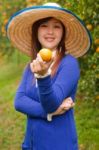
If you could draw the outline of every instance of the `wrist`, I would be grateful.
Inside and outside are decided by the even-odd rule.
[[[35,78],[44,78],[50,75],[51,75],[51,69],[47,69],[49,70],[44,74],[43,75],[36,73],[34,73]]]

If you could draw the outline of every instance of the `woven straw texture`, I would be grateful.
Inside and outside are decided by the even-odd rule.
[[[50,9],[45,8],[41,9],[34,9],[30,8],[32,9],[26,11],[26,10],[13,17],[10,21],[7,28],[7,34],[12,43],[21,51],[29,56],[31,56],[32,42],[31,36],[32,34],[32,24],[36,21],[42,18],[51,17],[49,16],[54,17],[57,19],[61,20],[64,25],[66,29],[66,38],[65,42],[66,48],[66,54],[70,54],[77,58],[83,55],[87,52],[90,47],[91,42],[90,41],[90,37],[87,30],[79,19],[71,13],[67,11],[65,11],[58,9]]]

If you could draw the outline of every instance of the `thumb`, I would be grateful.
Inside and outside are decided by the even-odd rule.
[[[49,66],[54,62],[54,58],[52,56],[52,59],[48,62],[48,66]]]

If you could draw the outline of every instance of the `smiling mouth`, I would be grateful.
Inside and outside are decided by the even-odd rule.
[[[49,42],[55,41],[53,40],[56,38],[51,37],[46,37],[45,39]]]

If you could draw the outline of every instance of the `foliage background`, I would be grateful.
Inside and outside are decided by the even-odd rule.
[[[91,34],[92,36],[92,46],[88,53],[81,58],[79,60],[81,71],[81,77],[79,83],[77,97],[77,105],[75,109],[76,113],[76,118],[78,131],[80,150],[99,150],[99,143],[98,145],[99,138],[99,128],[98,124],[99,120],[99,110],[98,112],[99,104],[99,21],[98,23],[99,17],[98,11],[99,9],[99,5],[98,0],[61,0],[42,0],[44,1],[38,0],[12,0],[14,1],[8,0],[0,1],[0,58],[0,104],[1,102],[0,109],[0,150],[19,150],[22,137],[24,133],[23,131],[23,127],[25,128],[24,124],[25,118],[19,114],[17,114],[13,108],[13,98],[21,76],[24,67],[26,63],[29,59],[16,50],[6,37],[6,32],[5,28],[9,18],[11,16],[17,11],[21,9],[35,5],[40,5],[47,2],[56,2],[66,8],[74,12],[84,21],[85,25]],[[23,121],[20,126],[20,120]],[[17,134],[20,133],[20,136]],[[11,145],[11,141],[13,141],[12,143]],[[89,136],[90,133],[90,138]]]

